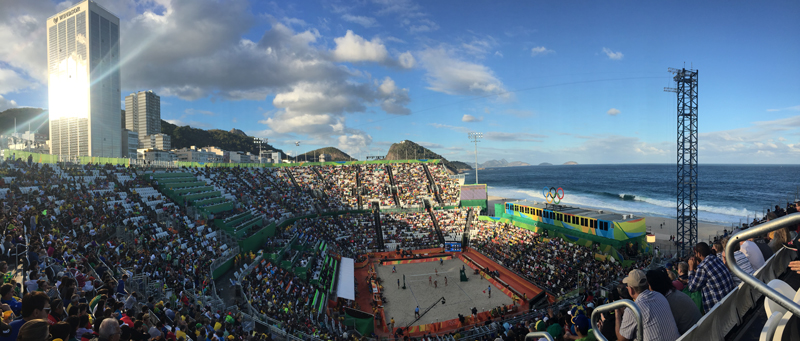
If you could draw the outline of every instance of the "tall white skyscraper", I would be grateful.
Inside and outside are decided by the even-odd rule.
[[[151,90],[147,91],[141,91],[126,96],[125,101],[125,109],[126,113],[125,122],[125,128],[132,131],[136,131],[139,135],[140,140],[147,135],[152,135],[161,133],[160,97]]]
[[[122,157],[120,102],[119,37],[119,19],[93,1],[83,1],[47,19],[48,83],[51,153],[74,156]]]

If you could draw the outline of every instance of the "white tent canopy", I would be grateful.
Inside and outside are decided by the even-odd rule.
[[[337,292],[337,296],[343,298],[350,300],[355,300],[354,269],[354,259],[350,258],[345,258],[343,257],[340,262],[338,284]]]

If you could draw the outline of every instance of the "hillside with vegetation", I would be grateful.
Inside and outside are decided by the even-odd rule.
[[[472,168],[465,163],[456,161],[457,162],[451,162],[440,155],[418,144],[408,140],[406,140],[399,143],[392,144],[385,158],[387,160],[425,159],[440,159],[442,163],[450,173],[456,174],[460,170],[468,170]]]
[[[29,129],[36,131],[40,134],[49,136],[49,118],[45,109],[25,107],[23,108],[13,108],[0,112],[0,134],[6,134],[13,133],[15,128],[15,117],[16,119],[16,129],[18,133],[23,133]]]
[[[258,156],[259,148],[254,142],[252,136],[248,136],[237,132],[226,131],[217,129],[207,130],[185,126],[178,126],[162,120],[161,128],[161,132],[171,136],[171,144],[173,149],[187,148],[193,146],[200,148],[214,146],[224,150],[249,152]],[[282,157],[285,157],[284,152],[268,144],[262,144],[261,149],[263,151],[273,150],[282,152]]]
[[[331,158],[325,161],[358,161],[346,153],[334,147],[326,147],[307,152],[299,155],[297,160],[308,160],[313,162],[318,161],[319,154],[326,154],[331,156]]]

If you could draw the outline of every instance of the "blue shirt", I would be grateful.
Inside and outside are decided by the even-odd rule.
[[[23,325],[28,322],[21,318],[8,323],[11,328],[10,330],[1,332],[0,335],[0,341],[16,341],[19,331]]]
[[[125,281],[121,279],[118,282],[117,293],[120,293],[125,294]]]
[[[21,316],[21,302],[19,302],[14,298],[13,297],[9,300],[0,300],[0,303],[8,304],[11,309],[16,316]]]

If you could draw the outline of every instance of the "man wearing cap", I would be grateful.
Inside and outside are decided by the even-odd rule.
[[[651,341],[674,341],[680,337],[678,330],[667,300],[661,293],[650,291],[645,272],[634,268],[622,282],[627,285],[627,290],[637,305],[642,315],[642,324],[644,340]],[[638,334],[636,318],[630,308],[618,309],[616,311],[616,322],[615,330],[619,341],[634,340]]]

